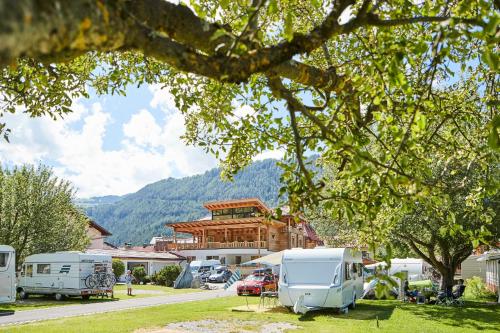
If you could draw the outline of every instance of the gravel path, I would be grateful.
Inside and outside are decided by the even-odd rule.
[[[95,314],[100,313],[118,311],[137,308],[169,304],[206,300],[214,298],[231,296],[235,295],[233,290],[214,290],[209,291],[181,294],[165,296],[159,296],[143,298],[123,300],[119,301],[98,303],[70,305],[32,310],[18,311],[11,315],[0,316],[0,326],[33,322],[52,319]]]

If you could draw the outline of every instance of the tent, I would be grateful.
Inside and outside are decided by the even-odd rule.
[[[279,251],[281,252],[276,252],[256,259],[243,263],[242,266],[253,266],[257,265],[272,266],[280,265],[282,260],[283,252],[285,251]]]

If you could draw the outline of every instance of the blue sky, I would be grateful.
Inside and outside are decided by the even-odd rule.
[[[97,96],[93,93],[90,99],[80,99],[74,102],[73,108],[74,112],[61,120],[54,121],[47,117],[31,119],[21,112],[4,118],[12,132],[9,143],[0,142],[0,163],[8,166],[30,163],[34,164],[41,163],[51,166],[57,176],[71,181],[77,190],[77,197],[109,195],[121,195],[136,191],[145,185],[169,177],[176,178],[198,174],[217,166],[215,158],[207,154],[200,148],[186,146],[179,138],[184,132],[184,119],[175,106],[169,91],[158,86],[144,86],[139,88],[131,87],[127,90],[127,96]],[[273,157],[280,157],[278,153],[270,152],[256,158]]]

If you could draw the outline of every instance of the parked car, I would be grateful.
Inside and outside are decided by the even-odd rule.
[[[201,282],[208,282],[208,278],[215,272],[215,268],[214,266],[212,270],[211,267],[207,266],[203,266],[205,267],[201,267],[198,271],[198,275],[200,278]]]
[[[231,277],[232,273],[227,267],[223,266],[220,266],[216,268],[216,272],[210,275],[208,279],[209,282],[218,283],[216,282],[225,283]]]
[[[240,297],[240,295],[260,295],[263,291],[276,290],[276,281],[272,275],[262,275],[264,274],[255,275],[253,274],[248,276],[242,281],[238,284],[237,289],[237,293]]]

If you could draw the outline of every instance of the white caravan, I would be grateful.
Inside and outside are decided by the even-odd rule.
[[[4,245],[0,245],[0,303],[8,303],[15,302],[16,296],[15,284],[16,280],[15,275],[15,250],[10,246]]]
[[[39,294],[54,295],[57,300],[61,300],[65,296],[80,296],[86,300],[92,295],[96,295],[105,292],[111,292],[115,281],[112,271],[112,259],[110,255],[94,254],[88,254],[80,252],[67,251],[65,252],[45,253],[28,256],[25,260],[22,266],[22,270],[18,281],[17,290],[21,298],[25,299],[30,294]]]
[[[391,266],[387,273],[389,276],[393,276],[394,274],[402,272],[407,274],[409,281],[416,281],[425,280],[429,278],[427,276],[430,265],[422,259],[416,258],[407,258],[403,259],[395,258],[391,260]],[[372,275],[377,267],[384,267],[388,265],[384,262],[377,263],[365,266],[367,271]]]
[[[294,249],[284,251],[281,266],[280,277],[278,286],[279,300],[284,306],[292,307],[296,313],[304,313],[310,310],[325,308],[332,308],[343,309],[347,307],[354,308],[357,300],[363,295],[362,257],[360,252],[349,248],[317,248],[315,249]]]

